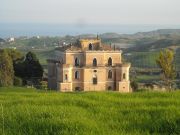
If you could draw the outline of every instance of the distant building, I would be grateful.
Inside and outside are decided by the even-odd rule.
[[[78,41],[74,46],[72,44],[58,48],[55,53],[54,58],[48,59],[48,86],[50,89],[54,89],[65,92],[74,91],[99,91],[110,90],[122,92],[131,92],[130,88],[129,73],[130,64],[126,63],[122,63],[122,59],[121,57],[122,51],[118,50],[107,45],[103,45],[100,39],[82,39]]]
[[[8,39],[8,42],[14,42],[16,40],[14,39],[16,38],[12,37]]]

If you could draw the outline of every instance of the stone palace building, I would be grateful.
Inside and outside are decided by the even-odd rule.
[[[122,51],[111,47],[110,45],[103,45],[100,40],[97,36],[97,39],[79,39],[73,46],[72,44],[60,47],[56,50],[53,58],[48,59],[48,87],[51,89],[55,89],[63,92],[78,91],[102,91],[109,90],[123,92],[129,92],[131,91],[130,87],[129,74],[130,63],[122,63],[122,56],[121,58]]]

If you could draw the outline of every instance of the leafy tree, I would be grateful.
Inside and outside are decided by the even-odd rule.
[[[43,74],[43,69],[40,63],[39,62],[39,61],[34,53],[30,52],[29,51],[26,55],[25,61],[24,62],[25,66],[26,76],[29,78],[42,78]]]
[[[13,85],[14,75],[13,65],[11,57],[9,56],[7,51],[5,50],[0,50],[0,86],[8,86]]]
[[[45,90],[49,89],[48,88],[48,86],[47,81],[41,81],[40,84],[40,89]]]
[[[5,49],[10,57],[12,58],[13,62],[13,63],[24,58],[21,52],[18,51],[13,49]]]
[[[133,82],[132,80],[130,84],[133,91],[137,91],[138,89],[138,84],[136,80],[133,80]]]
[[[173,79],[175,79],[176,75],[175,65],[174,60],[174,55],[175,55],[173,51],[168,49],[165,49],[161,51],[160,52],[158,59],[156,61],[157,65],[161,68],[163,75],[163,77],[162,78],[166,86],[169,90],[172,90]]]
[[[34,53],[30,52],[27,53],[25,59],[21,53],[15,50],[9,49],[3,49],[5,50],[0,50],[0,86],[6,86],[13,85],[13,81],[14,83],[14,85],[21,85],[22,83],[22,78],[25,83],[26,83],[27,80],[33,80],[33,82],[37,82],[37,80],[41,79],[43,75],[43,69],[39,62],[39,61]]]
[[[43,75],[43,69],[40,63],[39,62],[39,61],[34,53],[30,52],[28,52],[25,57],[25,60],[21,60],[17,62],[16,61],[15,68],[15,75],[19,77],[23,78],[25,84],[28,80],[32,80],[33,82],[37,82],[37,80],[41,79]]]
[[[22,79],[18,77],[15,76],[14,79],[14,86],[22,86],[23,84]]]

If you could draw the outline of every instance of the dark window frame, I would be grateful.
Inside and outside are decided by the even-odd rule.
[[[97,77],[93,77],[93,85],[97,85],[98,83]]]
[[[79,71],[75,71],[75,79],[79,79],[80,78]]]
[[[113,74],[111,70],[109,70],[108,73],[108,79],[112,79],[113,78]]]
[[[93,46],[91,42],[89,45],[89,50],[93,50]]]
[[[123,73],[123,79],[126,79],[126,75],[127,74]]]
[[[80,66],[80,60],[77,58],[75,58],[75,66]]]
[[[97,65],[97,59],[95,57],[93,60],[93,67],[96,67]]]
[[[113,58],[109,57],[108,62],[108,66],[112,66],[112,59]]]

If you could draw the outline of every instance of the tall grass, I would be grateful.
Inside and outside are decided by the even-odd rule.
[[[33,89],[17,88],[0,88],[0,103],[3,104],[4,114],[4,133],[6,135],[55,135],[91,135],[95,134],[106,135],[131,134],[180,134],[180,91],[164,93],[156,92],[140,92],[128,94],[123,94],[116,92],[93,92],[85,93],[87,92],[73,93],[47,92],[37,91]],[[0,123],[0,127],[2,127],[3,123]]]
[[[4,116],[3,105],[1,103],[1,108],[2,120],[2,135],[4,135]]]

